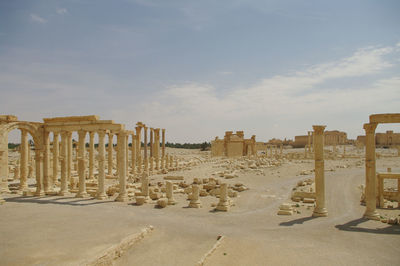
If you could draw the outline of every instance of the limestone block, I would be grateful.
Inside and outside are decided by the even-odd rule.
[[[303,203],[315,203],[315,199],[311,198],[303,198]]]
[[[135,199],[136,200],[135,204],[139,206],[144,204],[146,199],[145,196],[136,196]]]
[[[280,215],[293,215],[293,211],[291,210],[279,210],[277,214]]]

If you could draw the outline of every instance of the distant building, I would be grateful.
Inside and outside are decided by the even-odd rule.
[[[225,134],[224,139],[219,139],[217,136],[214,141],[211,141],[211,152],[212,156],[224,156],[228,157],[245,156],[249,154],[256,155],[256,145],[255,134],[249,139],[244,139],[244,131],[236,131],[236,134],[233,134],[233,131],[226,131]]]
[[[390,130],[391,131],[386,131],[386,133],[376,133],[375,136],[375,145],[380,147],[387,146],[400,145],[400,133],[394,133],[394,132]],[[361,143],[365,145],[365,136],[363,135],[359,136],[357,136],[357,143]]]
[[[342,132],[337,130],[332,130],[334,131],[325,131],[324,134],[324,145],[328,146],[333,145],[343,145],[348,143],[347,134],[346,132]],[[309,136],[307,135],[301,135],[299,136],[295,136],[295,140],[293,144],[293,147],[298,148],[302,148],[309,144],[308,143]],[[311,133],[310,142],[313,143],[312,132]]]

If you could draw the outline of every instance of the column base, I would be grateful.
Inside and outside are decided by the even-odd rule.
[[[0,197],[0,205],[6,202],[5,201],[4,199]]]
[[[36,191],[34,194],[34,196],[41,197],[45,196],[45,195],[44,191],[40,190],[42,191]]]
[[[79,192],[74,196],[77,198],[88,198],[89,196],[89,194],[85,191],[83,192]]]
[[[72,195],[71,194],[69,191],[65,190],[66,191],[59,191],[57,195],[62,196]]]
[[[371,220],[380,220],[380,216],[379,215],[376,211],[371,211],[373,212],[365,212],[363,216],[363,218],[365,218]]]
[[[328,216],[328,212],[327,212],[326,208],[323,208],[319,209],[315,209],[313,212],[312,216],[315,217],[324,217]]]
[[[218,204],[215,209],[215,210],[220,211],[228,211],[230,206],[229,206],[228,202],[224,202],[222,203],[218,203]]]
[[[200,201],[195,201],[197,202],[190,202],[188,207],[193,208],[201,208],[202,206]]]
[[[174,199],[168,199],[168,203],[166,204],[170,205],[174,205],[178,202]]]
[[[120,202],[124,202],[128,201],[128,197],[126,193],[124,194],[119,194],[115,200],[115,201]]]
[[[96,199],[101,200],[109,199],[108,198],[108,196],[104,193],[100,193],[102,194],[98,194],[96,197]]]

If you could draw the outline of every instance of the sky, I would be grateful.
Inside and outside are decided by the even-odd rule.
[[[258,141],[266,141],[272,138],[289,138],[305,134],[316,124],[327,125],[327,130],[347,131],[349,139],[364,134],[362,127],[371,113],[400,113],[400,1],[394,0],[331,1],[207,0],[201,1],[147,0],[71,0],[67,1],[51,0],[0,0],[0,114],[12,114],[25,121],[41,121],[47,117],[97,114],[103,119],[125,124],[131,130],[138,120],[152,127],[166,128],[168,142],[198,142],[209,141],[229,130],[244,130],[246,138],[256,134]],[[400,126],[393,124],[380,126],[377,131],[394,130],[400,133]]]

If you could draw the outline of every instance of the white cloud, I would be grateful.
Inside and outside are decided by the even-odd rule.
[[[68,13],[68,10],[65,8],[57,8],[56,10],[57,14],[63,15]]]
[[[36,14],[32,14],[34,13],[30,14],[31,20],[34,22],[38,23],[43,24],[47,23],[47,20],[43,18]]]

